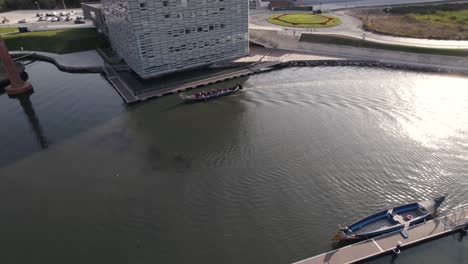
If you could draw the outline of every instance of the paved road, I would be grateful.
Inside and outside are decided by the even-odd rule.
[[[395,5],[410,4],[419,4],[435,2],[464,2],[459,0],[357,0],[359,1],[353,0],[304,0],[304,4],[309,5],[313,5],[320,9],[331,10],[343,9],[360,7],[383,6]]]
[[[250,40],[270,48],[291,51],[307,52],[313,54],[325,56],[330,56],[353,59],[376,60],[384,62],[417,66],[431,67],[437,69],[442,69],[453,70],[468,73],[468,58],[412,53],[381,50],[361,48],[328,44],[321,44],[305,42],[299,42],[297,36],[293,35],[279,34],[278,31],[272,30],[252,29],[250,32]]]
[[[267,29],[288,32],[292,32],[295,34],[305,33],[312,34],[326,34],[339,35],[357,38],[380,43],[433,48],[456,49],[468,49],[468,41],[442,40],[418,39],[414,38],[396,37],[375,34],[362,30],[362,22],[358,19],[350,15],[348,15],[346,11],[340,11],[332,12],[329,14],[339,17],[342,21],[341,25],[334,27],[325,28],[305,29],[290,27],[286,27],[274,25],[266,21],[269,16],[278,12],[263,10],[263,12],[259,12],[250,16],[249,27],[252,29]],[[295,12],[287,12],[291,14]]]

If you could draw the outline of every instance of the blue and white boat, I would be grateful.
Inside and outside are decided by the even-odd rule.
[[[407,227],[422,223],[428,219],[432,218],[440,204],[445,200],[446,195],[429,200],[401,205],[373,214],[347,226],[343,228],[340,227],[340,231],[332,238],[335,240],[359,240],[366,239],[392,232],[402,230]]]

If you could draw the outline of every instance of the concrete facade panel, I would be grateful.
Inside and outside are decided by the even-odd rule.
[[[143,78],[149,78],[173,72],[205,65],[233,58],[245,56],[249,53],[248,46],[248,13],[249,3],[245,0],[103,0],[102,3],[111,41],[114,49],[121,57],[125,59],[128,65]]]

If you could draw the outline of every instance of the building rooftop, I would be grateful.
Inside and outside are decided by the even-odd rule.
[[[80,4],[83,5],[89,6],[95,8],[102,8],[102,4],[100,3],[90,3],[84,2]]]

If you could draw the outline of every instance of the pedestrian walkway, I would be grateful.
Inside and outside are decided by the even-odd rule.
[[[129,104],[137,102],[140,100],[139,98],[133,95],[133,94],[125,83],[118,77],[109,77],[108,79],[110,83],[114,86],[115,89],[127,104]]]
[[[294,36],[280,34],[275,30],[255,29],[251,29],[249,33],[250,35],[250,41],[269,48],[301,52],[307,52],[313,54],[328,56],[332,56],[350,59],[367,60],[377,60],[384,63],[389,63],[422,67],[428,68],[436,70],[453,71],[464,73],[468,73],[468,58],[460,57],[423,54],[384,50],[327,44],[323,44],[301,41]]]
[[[399,231],[367,240],[307,259],[294,263],[297,264],[335,264],[354,263],[392,252],[395,249],[407,247],[446,235],[460,230],[465,233],[468,226],[468,204],[454,209],[454,211],[447,215],[412,227],[406,228],[407,237],[406,239],[401,235]],[[396,248],[401,240],[400,246]]]
[[[103,72],[104,61],[100,55],[94,50],[89,50],[91,51],[77,52],[75,53],[61,54],[33,51],[10,51],[10,53],[13,57],[17,57],[28,56],[28,58],[43,60],[49,61],[54,64],[60,69],[65,71],[92,72]]]
[[[128,86],[118,75],[114,69],[110,65],[106,63],[103,68],[105,72],[106,76],[106,77],[125,102],[125,103],[129,104],[134,103],[139,101],[139,99],[134,95],[132,91]]]

